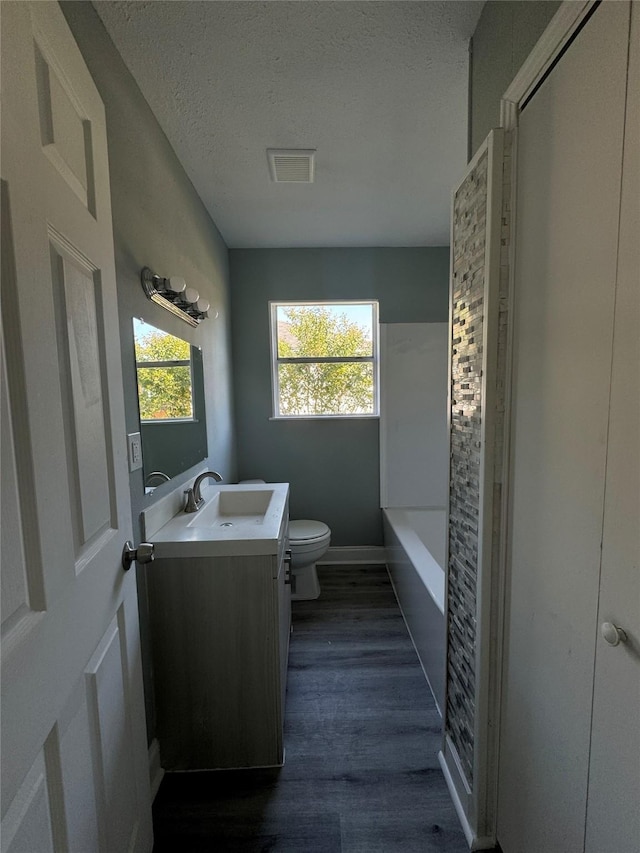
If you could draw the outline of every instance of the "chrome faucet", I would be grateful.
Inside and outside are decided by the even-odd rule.
[[[204,504],[204,500],[201,495],[201,483],[207,478],[211,478],[217,482],[221,482],[223,478],[220,474],[214,471],[207,471],[200,474],[195,480],[192,488],[187,489],[184,493],[187,495],[184,513],[194,513]]]

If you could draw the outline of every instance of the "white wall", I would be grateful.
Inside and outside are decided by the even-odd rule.
[[[448,369],[448,323],[380,324],[381,394],[380,445],[381,449],[381,507],[446,507],[448,476],[447,385]]]

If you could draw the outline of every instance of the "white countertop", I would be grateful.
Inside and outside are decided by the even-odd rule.
[[[149,538],[155,544],[155,558],[177,558],[223,556],[267,555],[278,553],[278,539],[287,505],[289,483],[264,483],[227,485],[219,484],[203,485],[202,494],[205,503],[196,513],[186,513],[181,510]],[[232,504],[242,504],[244,497],[249,501],[256,496],[249,493],[272,493],[264,502],[265,508],[258,513],[243,511],[235,512]]]

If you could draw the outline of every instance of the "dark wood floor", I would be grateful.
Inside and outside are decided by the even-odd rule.
[[[155,852],[225,851],[295,853],[465,853],[468,849],[437,762],[440,741],[440,720],[404,624],[384,567],[356,567],[320,568],[321,597],[316,602],[294,602],[285,732],[286,762],[281,770],[167,774],[154,803]]]

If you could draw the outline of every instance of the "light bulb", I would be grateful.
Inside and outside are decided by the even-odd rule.
[[[180,277],[173,276],[169,278],[164,280],[166,289],[172,293],[177,294],[183,293],[186,288],[186,281]]]

